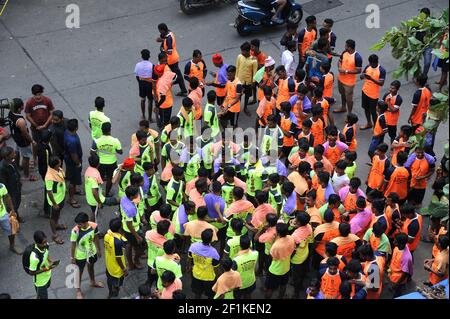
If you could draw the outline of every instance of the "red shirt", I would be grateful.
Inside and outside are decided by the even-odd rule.
[[[25,113],[31,115],[31,117],[36,124],[36,125],[40,126],[45,124],[50,116],[51,112],[55,109],[51,100],[51,99],[45,96],[42,96],[42,101],[38,102],[32,97],[27,100],[25,107]]]

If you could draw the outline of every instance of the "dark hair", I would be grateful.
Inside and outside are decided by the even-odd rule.
[[[165,52],[160,52],[158,55],[158,61],[162,61],[163,59],[167,58],[167,53]]]
[[[418,82],[421,87],[425,86],[428,80],[428,79],[427,75],[421,74],[418,76],[417,76],[415,80]]]
[[[102,132],[105,136],[105,134],[110,134],[111,130],[111,124],[110,122],[106,122],[104,123],[103,123],[101,127],[102,131]]]
[[[295,31],[298,27],[298,24],[295,23],[291,21],[289,21],[286,26],[287,26],[287,30],[291,30],[295,29]]]
[[[213,90],[209,90],[211,91],[208,91],[207,95],[207,99],[209,103],[214,103],[216,100],[217,96],[215,91]]]
[[[299,163],[298,170],[299,174],[303,174],[308,173],[311,171],[311,167],[310,163],[303,161]]]
[[[158,26],[158,30],[167,32],[169,30],[166,24],[164,23],[160,23]]]
[[[201,206],[197,208],[197,215],[198,219],[202,220],[206,218],[207,215],[208,217],[208,210],[206,206]]]
[[[239,199],[242,199],[244,195],[244,191],[243,188],[239,187],[234,187],[233,192],[233,196]]]
[[[286,46],[289,51],[295,50],[297,45],[298,44],[294,41],[288,41]]]
[[[242,250],[244,250],[249,249],[251,245],[251,241],[248,235],[244,235],[240,237],[240,246]]]
[[[261,204],[264,203],[266,203],[268,200],[268,193],[264,191],[257,190],[255,194],[256,201]]]
[[[326,36],[324,35],[328,35],[328,31],[327,29],[322,27],[322,28],[319,29],[319,36],[320,38]]]
[[[301,226],[306,226],[310,221],[310,215],[303,211],[297,211],[295,215],[297,220]]]
[[[358,249],[358,253],[364,256],[368,256],[373,257],[374,255],[372,248],[369,243],[361,245]]]
[[[254,39],[250,41],[250,44],[254,46],[259,48],[260,46],[260,40],[258,39]]]
[[[287,224],[283,223],[277,223],[276,226],[276,230],[277,234],[281,237],[286,237],[289,233],[289,226]]]
[[[269,175],[269,181],[274,184],[278,184],[280,182],[280,178],[279,174],[275,173],[273,173]]]
[[[420,13],[424,13],[426,16],[430,16],[431,14],[431,12],[429,8],[425,7],[421,9],[420,12]]]
[[[306,25],[311,24],[316,22],[316,17],[312,15],[310,16],[309,16],[305,18],[305,23],[308,24]]]
[[[150,51],[148,49],[145,49],[141,50],[141,56],[143,60],[149,60],[150,56]]]
[[[213,230],[211,229],[206,229],[201,233],[201,237],[203,244],[209,245],[212,241],[213,237]]]
[[[351,48],[354,49],[355,49],[356,45],[355,41],[351,39],[349,39],[346,41],[346,45]]]
[[[340,223],[339,226],[339,232],[341,236],[346,237],[350,234],[351,230],[350,224],[346,223]]]
[[[385,200],[381,198],[379,199],[375,199],[372,203],[372,209],[376,208],[375,209],[380,213],[382,213],[384,212],[385,204]]]
[[[338,245],[336,243],[332,242],[326,242],[325,245],[325,252],[331,257],[336,256],[338,248]]]
[[[196,77],[190,77],[189,80],[189,84],[191,88],[192,89],[194,90],[198,88],[200,84],[199,79]],[[184,104],[183,105],[184,107]]]
[[[328,39],[323,38],[319,38],[317,42],[317,47],[320,51],[320,49],[324,49],[328,44],[329,43]]]
[[[233,168],[234,167],[228,166],[223,169],[224,174],[231,177],[235,177],[236,175],[235,169]]]
[[[44,87],[42,85],[38,84],[34,84],[31,89],[32,95],[36,95],[40,93],[42,94],[44,91]]]
[[[408,203],[405,203],[400,209],[401,216],[403,216],[415,213],[415,207],[412,205]]]
[[[165,283],[169,283],[171,284],[175,281],[176,277],[174,273],[173,272],[169,270],[165,270],[162,274],[161,277],[161,281]]]
[[[282,72],[286,72],[286,70],[284,66],[285,65],[279,65],[275,70],[276,73]]]
[[[63,119],[64,118],[63,111],[59,110],[55,110],[52,112],[52,116],[55,116],[59,118],[59,119]]]
[[[323,72],[327,73],[329,72],[331,68],[331,64],[328,62],[324,62],[322,63],[321,63],[320,67],[325,71]]]
[[[338,258],[336,257],[329,257],[326,262],[327,266],[333,266],[338,267],[340,263]]]
[[[339,132],[336,126],[332,125],[329,125],[325,130],[325,131],[328,137],[329,136],[333,136],[337,137],[339,134]]]
[[[184,171],[183,168],[179,167],[173,167],[172,170],[172,175],[175,176],[179,177],[183,175]]]
[[[118,217],[110,220],[109,224],[109,228],[112,232],[116,233],[119,232],[122,226],[122,221],[120,217]]]
[[[322,172],[318,172],[318,178],[319,182],[321,182],[327,184],[329,183],[330,175],[328,172],[324,171]]]
[[[387,111],[388,107],[387,103],[384,101],[378,101],[377,105],[380,111],[380,113],[385,113]]]
[[[329,24],[331,26],[335,25],[334,24],[334,20],[330,18],[326,18],[325,20],[324,18],[324,23]]]
[[[151,286],[149,284],[143,283],[145,284],[141,284],[138,288],[138,292],[140,296],[146,297],[150,297],[152,293]]]
[[[245,42],[240,46],[240,50],[243,51],[249,51],[251,50],[251,46],[249,42]]]
[[[183,97],[182,103],[183,107],[191,107],[193,106],[193,102],[191,98],[187,97],[185,97],[184,99]]]
[[[323,109],[321,105],[315,104],[317,105],[312,106],[311,111],[311,112],[313,116],[317,116],[321,115],[321,114],[323,111]]]
[[[77,214],[74,220],[76,224],[83,223],[87,223],[89,220],[89,216],[85,212],[81,212]]]
[[[130,183],[131,185],[135,185],[139,186],[140,182],[141,184],[143,180],[143,176],[137,173],[132,172],[130,176]]]
[[[347,270],[353,273],[360,273],[362,270],[361,263],[356,259],[352,259],[347,263],[346,268]]]
[[[69,130],[71,132],[75,132],[78,128],[78,120],[74,118],[75,119],[72,119],[68,120],[67,125],[67,130]]]
[[[45,239],[47,238],[44,232],[39,230],[37,231],[35,231],[33,237],[35,243],[38,244],[42,244]]]
[[[439,245],[441,249],[447,249],[449,245],[449,237],[447,236],[439,236],[438,241],[438,245]]]
[[[326,223],[330,223],[334,221],[334,214],[331,208],[327,208],[324,214],[323,218]]]
[[[229,65],[226,70],[227,72],[231,73],[235,73],[236,71],[236,67],[233,65]]]
[[[395,240],[399,249],[403,249],[406,245],[408,241],[408,235],[404,233],[400,233],[395,236]]]
[[[317,195],[316,191],[315,189],[311,189],[306,195],[307,197],[311,197],[314,201],[316,199]]]
[[[351,297],[352,287],[349,281],[347,280],[343,281],[342,281],[339,287],[339,292],[342,297],[342,299],[350,299]]]
[[[357,177],[353,177],[352,179],[351,177],[349,184],[351,188],[353,188],[358,189],[361,185],[361,180]]]
[[[347,121],[349,125],[352,125],[357,123],[358,121],[358,116],[356,114],[352,113],[348,113],[347,116]]]
[[[271,213],[266,215],[266,220],[269,226],[270,227],[274,227],[276,224],[277,226],[278,218],[276,214]]]
[[[358,196],[356,202],[356,206],[359,208],[366,208],[366,199],[362,196]]]
[[[339,196],[340,195],[334,194],[330,194],[328,198],[328,203],[329,205],[333,205],[337,204],[341,202],[341,200]]]
[[[164,242],[163,247],[164,252],[169,255],[173,254],[175,251],[176,245],[174,240],[166,240],[168,241]]]
[[[387,229],[387,225],[385,224],[383,224],[379,221],[378,221],[374,223],[372,227],[373,233],[376,237],[381,237],[386,230]]]
[[[312,121],[309,119],[307,119],[302,122],[302,127],[304,127],[311,128],[312,126]]]
[[[357,153],[353,151],[349,151],[345,153],[345,158],[348,160],[353,162],[356,161],[357,157]]]
[[[151,169],[154,169],[154,167],[153,163],[149,162],[145,162],[145,164],[144,162],[142,166],[145,172],[146,171],[147,171]]]
[[[193,49],[193,55],[191,56],[195,57],[198,57],[202,55],[201,51],[197,49],[195,49],[194,51]]]
[[[99,97],[96,97],[94,102],[96,109],[101,110],[104,108],[105,104],[105,99],[103,97],[97,96]]]
[[[305,70],[298,68],[297,68],[295,72],[295,76],[297,77],[300,82],[304,80],[306,76],[306,74]]]
[[[292,194],[292,193],[295,189],[295,185],[291,182],[289,181],[287,181],[283,183],[282,188],[283,191],[288,194]]]
[[[392,81],[390,85],[396,87],[397,90],[399,90],[401,86],[401,82],[397,80],[393,80],[395,81]]]
[[[304,84],[300,84],[297,89],[297,92],[305,95],[309,92],[309,89]]]
[[[398,194],[395,192],[390,192],[386,197],[390,199],[394,203],[399,203],[400,199]]]
[[[230,271],[232,269],[233,265],[233,261],[228,257],[224,257],[221,264],[222,264],[222,267],[224,271]]]
[[[376,149],[384,153],[386,153],[388,151],[389,147],[386,143],[382,143],[378,145]]]
[[[159,210],[160,216],[164,218],[169,218],[172,212],[171,207],[169,204],[162,204]]]
[[[128,197],[126,198],[131,198],[139,194],[139,188],[135,186],[130,186],[132,185],[128,186],[127,186],[125,190],[125,195]]]
[[[163,219],[158,222],[156,226],[157,233],[164,236],[165,235],[168,233],[171,223],[167,220]]]
[[[178,289],[179,290],[175,290],[172,294],[172,298],[175,300],[176,299],[186,299],[186,295],[182,290]]]
[[[61,159],[60,161],[59,157],[55,156],[51,156],[49,159],[48,165],[52,168],[55,168],[59,163],[60,165]],[[3,151],[2,153],[2,157],[4,157],[3,155]]]
[[[344,170],[347,168],[347,163],[343,160],[339,160],[336,164],[336,168],[338,168]]]
[[[212,189],[214,193],[220,192],[222,187],[221,183],[217,181],[213,181],[212,184]]]
[[[372,64],[378,63],[379,59],[377,55],[375,54],[371,54],[368,59],[369,63]]]

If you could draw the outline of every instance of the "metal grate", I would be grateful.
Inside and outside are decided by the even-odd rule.
[[[343,3],[338,0],[313,0],[311,1],[306,3],[302,5],[303,9],[306,13],[311,15],[315,15],[328,10],[338,7],[343,5]]]

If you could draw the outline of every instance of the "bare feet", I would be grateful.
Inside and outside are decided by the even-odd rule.
[[[364,126],[360,126],[360,130],[365,130],[369,129],[373,127],[372,124],[367,124]]]

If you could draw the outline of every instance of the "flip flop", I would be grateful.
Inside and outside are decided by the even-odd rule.
[[[63,240],[57,235],[55,236],[52,237],[52,238],[55,243],[59,245],[60,245],[64,244],[64,240]]]
[[[73,208],[79,208],[82,206],[76,201],[74,200],[69,203]]]
[[[90,284],[90,287],[97,288],[104,288],[104,286],[102,282],[97,282],[93,284]]]

